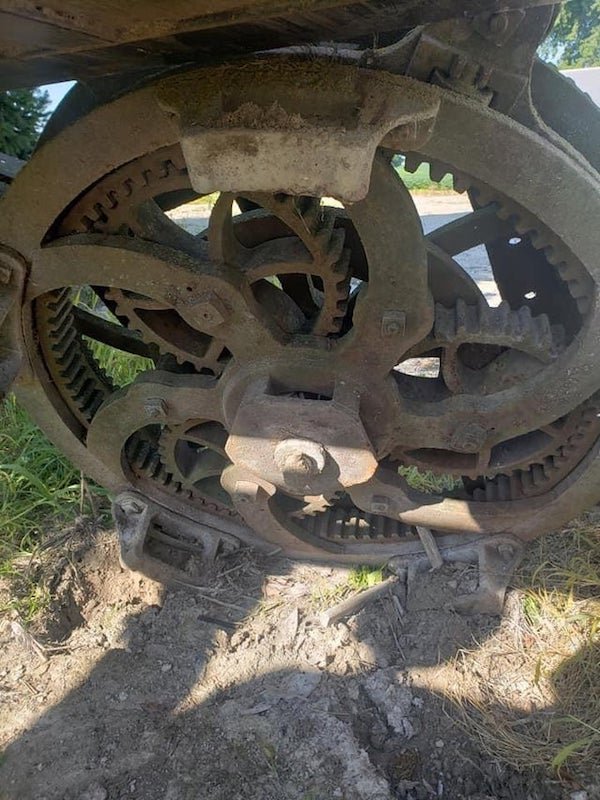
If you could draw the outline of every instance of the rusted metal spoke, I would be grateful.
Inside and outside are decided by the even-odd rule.
[[[247,256],[246,248],[241,245],[235,235],[232,213],[232,208],[235,197],[232,193],[221,193],[212,210],[207,231],[209,255],[212,260],[218,264],[238,265],[245,263]]]
[[[427,240],[450,256],[454,256],[478,246],[490,243],[504,237],[508,238],[514,234],[514,229],[507,220],[501,219],[498,215],[499,206],[493,203],[449,222],[427,234]]]
[[[300,239],[293,237],[271,240],[257,245],[245,253],[245,260],[241,266],[244,274],[252,281],[265,277],[283,274],[306,273],[310,274],[310,269],[312,258],[305,245]]]
[[[451,307],[460,299],[472,304],[485,303],[485,297],[476,282],[454,258],[439,245],[427,239],[426,245],[428,258],[429,278],[430,290],[435,302],[447,307]]]
[[[189,469],[184,471],[188,483],[192,485],[200,481],[213,477],[220,476],[226,466],[230,463],[228,459],[220,454],[209,449],[204,450],[196,453],[196,458],[189,464]]]
[[[198,424],[197,426],[192,427],[181,436],[182,440],[195,444],[206,446],[219,453],[225,456],[225,445],[227,440],[228,434],[225,428],[217,422],[212,421]]]
[[[122,351],[149,358],[151,357],[151,352],[147,343],[143,341],[139,333],[109,321],[97,315],[91,313],[81,308],[74,307],[73,312],[77,329],[84,336]]]
[[[353,316],[353,327],[342,341],[342,352],[356,361],[361,361],[370,371],[379,373],[391,370],[408,350],[427,335],[433,322],[433,304],[428,285],[427,255],[419,218],[410,195],[385,157],[380,155],[374,160],[372,180],[378,191],[350,207],[349,214],[359,233],[369,266],[369,280],[358,294]],[[392,224],[381,229],[383,219],[393,220]]]

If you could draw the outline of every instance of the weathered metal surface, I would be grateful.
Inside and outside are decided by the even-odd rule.
[[[596,223],[600,215],[600,181],[591,150],[562,138],[571,128],[548,112],[539,118],[531,102],[530,79],[535,47],[552,14],[544,7],[471,17],[414,31],[398,45],[378,51],[345,50],[337,61],[289,53],[157,79],[84,114],[64,112],[71,125],[57,127],[1,202],[0,239],[25,258],[30,272],[21,312],[27,361],[16,390],[41,426],[83,467],[113,491],[137,491],[143,508],[166,509],[253,542],[241,518],[272,548],[297,558],[378,563],[397,556],[416,564],[431,550],[446,558],[480,558],[482,591],[470,605],[496,612],[522,541],[555,527],[600,496],[598,273]],[[427,163],[435,180],[449,172],[472,200],[473,212],[425,237],[412,199],[389,162],[396,151],[405,155],[408,168]],[[129,386],[117,387],[97,362],[97,342],[154,361]],[[206,231],[193,237],[165,215],[165,211],[212,189],[220,191]],[[493,309],[459,263],[460,254],[479,245],[487,248],[502,302]],[[401,468],[411,465],[455,480],[453,489],[424,492],[409,485]],[[129,558],[140,564],[150,521],[123,511]],[[438,375],[413,375],[404,366],[412,358],[435,359]],[[346,203],[342,210],[328,204],[332,194]],[[55,190],[40,198],[39,181]],[[519,539],[508,553],[506,535]],[[417,531],[432,530],[425,544]],[[79,170],[68,170],[75,152]],[[78,301],[83,285],[87,306]]]
[[[209,3],[173,0],[167,4],[158,0],[127,5],[109,0],[52,0],[43,4],[34,4],[25,0],[3,0],[0,4],[0,88],[14,88],[71,79],[88,80],[117,73],[142,73],[183,63],[200,62],[298,43],[335,40],[347,42],[360,36],[370,40],[374,33],[406,29],[423,23],[456,16],[457,0],[396,0],[349,2],[345,0],[306,0],[300,4],[291,0],[213,0]],[[474,15],[492,12],[498,8],[498,0],[461,0],[460,12]],[[502,9],[519,8],[524,0],[502,0]],[[527,0],[527,5],[547,5],[551,0]]]
[[[6,396],[21,367],[23,356],[20,310],[26,278],[26,265],[16,253],[0,245],[0,401]]]

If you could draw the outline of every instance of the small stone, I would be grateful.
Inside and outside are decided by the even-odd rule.
[[[455,590],[458,588],[458,581],[456,580],[451,580],[447,582],[448,589]]]
[[[79,796],[78,800],[106,800],[108,796],[108,792],[104,787],[97,783],[94,783],[87,787],[87,789]]]
[[[570,794],[570,800],[588,800],[589,796],[587,791],[583,790],[579,790]]]
[[[127,698],[128,696],[126,692],[123,691],[119,693],[118,697],[119,701],[123,702],[128,699]]]
[[[412,701],[412,705],[416,707],[417,708],[422,708],[424,704],[424,702],[422,698],[418,697],[413,697]]]
[[[172,664],[168,663],[165,663],[161,665],[161,672],[166,673],[172,670]]]
[[[444,746],[444,741],[440,739],[439,739],[435,741],[435,747],[439,749],[442,749]]]

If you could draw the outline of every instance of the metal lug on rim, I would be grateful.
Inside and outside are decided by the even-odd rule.
[[[500,544],[497,549],[499,554],[507,561],[511,559],[514,555],[514,547],[509,544]]]
[[[234,501],[242,503],[254,502],[258,496],[259,486],[258,484],[252,481],[247,481],[244,480],[235,482],[234,493]]]
[[[10,280],[12,275],[12,271],[10,267],[4,265],[0,265],[0,284],[4,285],[8,284]]]
[[[508,542],[504,536],[499,542],[496,537],[481,541],[477,549],[479,564],[479,587],[473,594],[459,596],[448,605],[461,613],[480,613],[498,615],[502,613],[507,588],[514,570],[521,560],[524,553],[523,544],[514,539]]]
[[[380,495],[374,495],[371,502],[371,511],[374,513],[385,513],[389,511],[390,506],[390,502],[388,498],[384,496]]]
[[[147,417],[151,419],[165,419],[168,412],[168,404],[161,398],[147,398],[144,403],[144,411]]]
[[[396,310],[388,310],[382,315],[381,332],[383,336],[404,335],[406,328],[406,314],[404,311]]]
[[[119,506],[123,513],[127,515],[134,515],[141,514],[144,510],[144,505],[139,501],[129,497],[125,497],[119,501]]]

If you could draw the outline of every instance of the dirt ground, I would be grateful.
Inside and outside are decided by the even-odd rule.
[[[505,618],[465,617],[439,607],[444,599],[474,588],[475,578],[471,568],[449,566],[420,578],[403,602],[403,614],[390,597],[374,602],[352,618],[325,629],[319,623],[319,611],[337,602],[337,587],[348,580],[347,570],[308,566],[240,551],[219,559],[205,578],[203,589],[167,589],[119,567],[115,535],[82,520],[46,558],[52,562],[51,606],[42,623],[27,633],[14,618],[1,627],[0,797],[4,800],[318,800],[374,800],[446,798],[454,800],[585,800],[600,797],[598,786],[556,782],[539,769],[518,771],[485,756],[460,723],[460,710],[447,698],[453,685],[478,678],[465,672],[457,656],[513,625],[519,604],[509,597]],[[515,701],[528,699],[534,688],[515,686]]]

